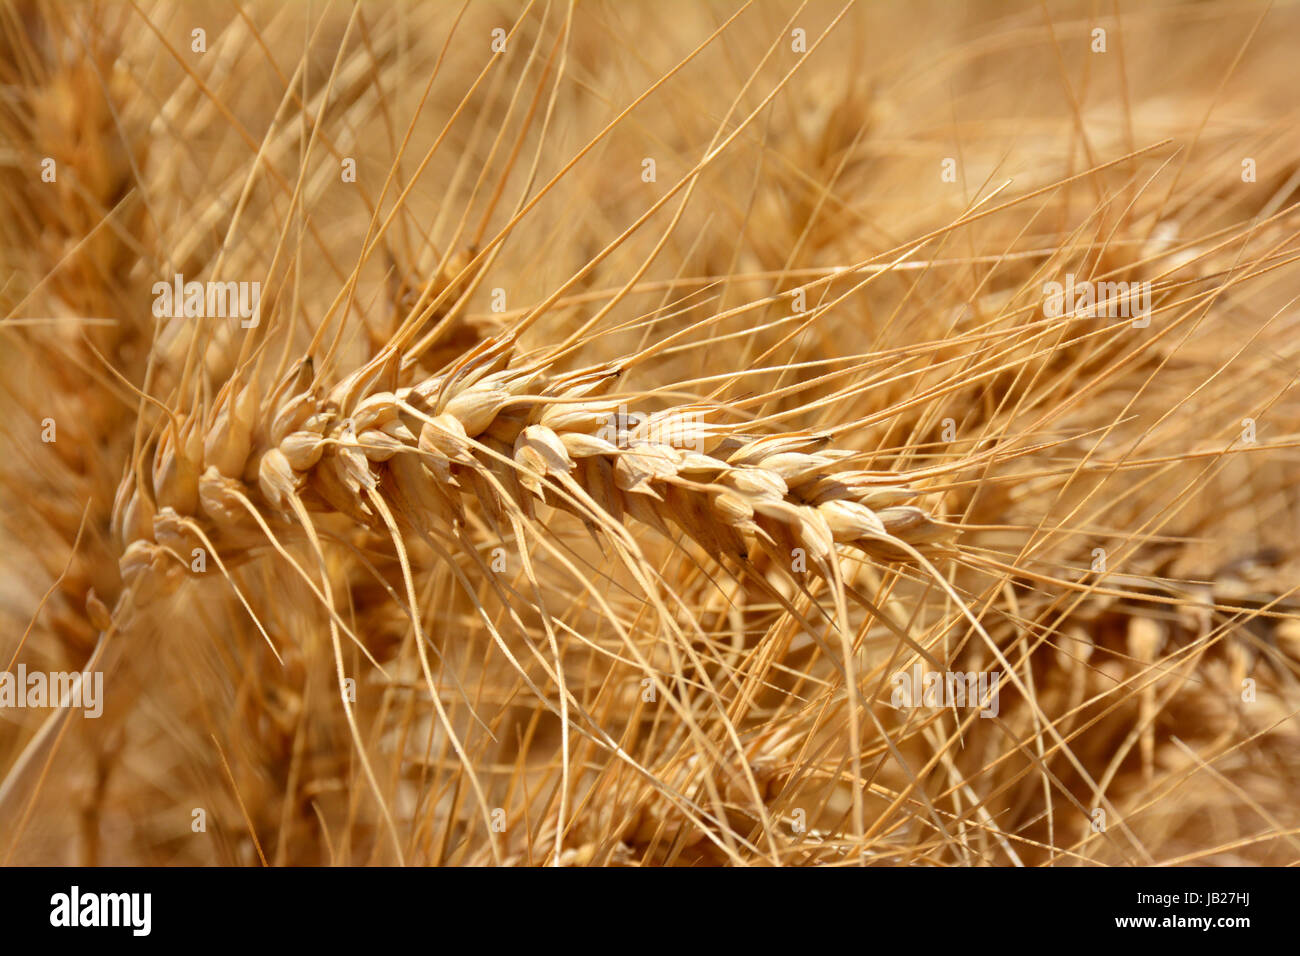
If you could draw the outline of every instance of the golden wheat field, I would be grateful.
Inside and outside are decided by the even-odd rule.
[[[1300,7],[1230,0],[1160,4],[974,2],[227,2],[2,0],[0,31],[0,862],[11,865],[989,866],[1300,864],[1300,392],[1300,110],[1294,94]]]

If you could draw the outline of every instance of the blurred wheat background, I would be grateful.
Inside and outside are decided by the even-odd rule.
[[[1300,120],[1293,92],[1298,8],[1250,2],[1124,3],[204,3],[4,1],[0,6],[0,523],[0,669],[102,672],[105,710],[0,708],[0,859],[9,864],[900,865],[1288,864],[1300,861],[1300,672],[1297,334]],[[598,369],[601,396],[639,415],[698,408],[736,441],[792,434],[834,451],[724,534],[691,510],[735,475],[659,476],[600,499],[599,454],[567,473],[526,470],[554,449],[519,437]],[[533,375],[452,454],[407,410],[390,419],[388,459],[334,423],[290,470],[270,454],[288,395],[384,395],[454,381],[468,369]],[[826,538],[809,488],[840,491],[863,474],[893,535],[918,547],[836,545],[803,569],[783,557]],[[259,321],[156,315],[153,287],[174,277],[261,284]],[[893,677],[924,668],[1002,674],[996,717],[970,707],[894,707]],[[1066,279],[1151,283],[1150,321],[1044,310],[1044,285]],[[406,463],[421,463],[433,497],[416,501]]]

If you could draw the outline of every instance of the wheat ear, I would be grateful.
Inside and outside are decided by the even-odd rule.
[[[801,549],[810,567],[825,571],[842,544],[881,561],[908,561],[914,551],[933,553],[950,541],[957,528],[906,502],[918,495],[894,474],[841,468],[852,452],[828,447],[827,436],[805,433],[754,436],[733,425],[707,421],[712,410],[700,405],[678,406],[643,416],[605,395],[620,373],[614,365],[554,376],[544,367],[512,367],[513,336],[491,338],[447,372],[401,388],[396,353],[382,355],[325,392],[313,387],[293,390],[310,377],[310,363],[303,363],[259,406],[257,384],[230,382],[200,424],[177,417],[163,427],[145,483],[126,477],[114,511],[114,529],[123,548],[122,571],[127,584],[167,566],[166,549],[179,554],[191,518],[215,539],[245,540],[257,535],[244,501],[296,525],[299,501],[308,511],[339,512],[383,534],[388,530],[375,501],[381,499],[400,525],[427,532],[442,531],[461,519],[466,498],[476,499],[494,523],[520,512],[532,518],[539,503],[576,514],[593,527],[617,525],[630,516],[666,534],[670,521],[713,555],[747,560],[756,545],[784,569]]]

